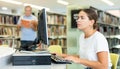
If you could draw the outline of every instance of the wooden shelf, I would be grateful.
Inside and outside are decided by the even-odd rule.
[[[66,39],[68,37],[64,36],[51,36],[47,38],[51,39]]]
[[[100,21],[97,21],[98,24],[101,24],[109,26],[118,27],[119,27],[119,25],[111,24],[104,23]]]
[[[120,39],[120,35],[112,35],[108,36],[104,36],[107,38],[116,38]]]
[[[12,27],[17,27],[17,25],[9,24],[4,24],[0,23],[0,26]]]
[[[48,24],[46,25],[57,26],[67,26],[64,24]]]

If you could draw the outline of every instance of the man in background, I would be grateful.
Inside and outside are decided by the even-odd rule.
[[[37,29],[38,22],[37,17],[36,18],[33,14],[32,16],[32,7],[30,6],[25,6],[24,10],[25,12],[25,14],[21,16],[17,24],[18,30],[21,31],[20,34],[21,39],[20,37],[21,43],[21,48],[20,46],[21,50],[26,50],[26,51],[30,50],[30,46],[32,46],[37,35],[36,33]]]

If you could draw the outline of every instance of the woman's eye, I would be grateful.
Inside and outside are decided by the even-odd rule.
[[[77,20],[80,19],[82,20],[86,18],[82,16],[78,16],[77,19]]]
[[[79,16],[77,16],[76,19],[77,21],[79,18]]]
[[[82,17],[81,15],[81,19],[84,19],[83,15]]]

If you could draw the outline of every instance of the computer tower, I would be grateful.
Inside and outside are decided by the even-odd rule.
[[[12,60],[12,64],[15,65],[51,65],[51,54],[45,54],[47,53],[43,54],[45,53],[39,54],[33,54],[19,53],[15,53],[14,55],[13,53]]]

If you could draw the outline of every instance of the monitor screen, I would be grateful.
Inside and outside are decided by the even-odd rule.
[[[47,14],[45,9],[43,9],[39,11],[38,16],[38,30],[37,35],[38,41],[39,41],[44,44],[47,45],[48,45],[49,41],[48,43],[48,37],[47,24]]]

